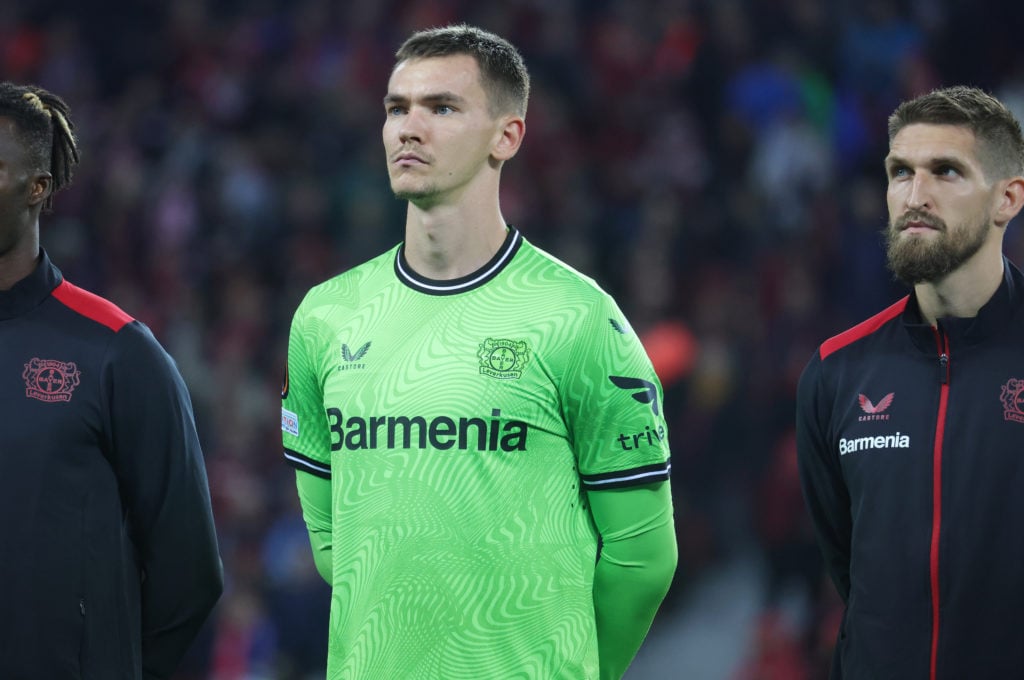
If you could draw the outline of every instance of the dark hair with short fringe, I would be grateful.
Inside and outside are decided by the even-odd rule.
[[[918,123],[962,126],[972,131],[979,143],[979,155],[986,174],[991,179],[1002,179],[1024,175],[1024,139],[1019,122],[1001,101],[980,89],[966,86],[955,86],[935,90],[911,100],[901,103],[888,120],[888,134],[890,143],[899,131],[905,126]]]
[[[473,26],[459,24],[416,32],[406,40],[396,52],[396,65],[409,59],[450,56],[464,54],[474,57],[480,70],[482,85],[489,98],[489,108],[492,114],[514,113],[520,116],[525,116],[530,87],[529,76],[522,56],[513,45],[501,37]]]
[[[23,86],[3,81],[0,85],[0,117],[11,119],[15,124],[28,154],[29,160],[38,171],[48,172],[52,177],[52,189],[42,208],[51,209],[54,194],[71,182],[74,168],[79,163],[79,154],[68,105],[59,97],[42,88],[32,85]]]

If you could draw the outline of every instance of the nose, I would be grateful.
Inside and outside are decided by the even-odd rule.
[[[423,143],[423,130],[422,117],[417,108],[413,106],[403,117],[402,115],[398,131],[400,141],[404,144],[413,141]]]
[[[928,173],[918,172],[914,176],[909,186],[906,198],[906,204],[907,208],[920,210],[931,206],[931,194],[932,190],[930,178]]]

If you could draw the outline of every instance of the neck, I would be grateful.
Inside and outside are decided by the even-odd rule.
[[[411,267],[422,276],[437,280],[451,280],[470,274],[483,266],[496,254],[507,235],[507,226],[495,201],[493,205],[480,209],[464,205],[454,206],[450,205],[421,209],[410,203],[408,210],[405,231],[405,257]]]
[[[0,252],[0,291],[9,290],[17,283],[32,273],[36,266],[40,255],[38,228],[30,230],[24,237],[19,239],[9,248]]]
[[[973,318],[978,312],[992,297],[1000,285],[1003,275],[1003,264],[1000,241],[1000,249],[988,252],[984,249],[968,262],[939,281],[915,284],[915,292],[922,315],[926,322],[934,326],[938,319],[946,317]]]

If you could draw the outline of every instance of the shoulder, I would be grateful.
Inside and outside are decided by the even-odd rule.
[[[326,306],[348,308],[356,306],[370,288],[382,286],[395,281],[393,273],[394,259],[399,246],[397,245],[389,250],[375,257],[315,285],[308,290],[296,310],[296,317],[315,315],[317,309]]]
[[[822,390],[828,391],[828,385],[833,385],[835,379],[847,369],[857,365],[858,357],[866,356],[856,349],[865,349],[872,340],[889,341],[892,336],[881,332],[892,324],[899,321],[911,297],[906,296],[887,308],[850,328],[824,341],[809,359],[800,376],[797,387],[797,399],[799,403],[806,405],[815,401],[816,395],[820,396]]]
[[[548,252],[524,240],[523,246],[513,269],[513,275],[531,280],[535,285],[549,288],[554,287],[560,288],[563,293],[604,303],[612,302],[611,296],[592,278]]]
[[[78,344],[83,347],[93,347],[104,362],[114,367],[128,366],[135,370],[145,371],[154,369],[162,371],[173,367],[173,361],[148,327],[112,302],[96,294],[77,286],[63,279],[51,293],[52,298],[63,307],[62,324],[66,332],[74,336]]]
[[[60,284],[52,292],[52,296],[59,302],[72,312],[84,318],[106,327],[116,333],[135,319],[108,300],[74,285],[63,279]]]
[[[910,296],[906,296],[886,309],[850,328],[828,339],[820,345],[816,356],[822,361],[839,351],[854,344],[871,337],[888,324],[899,318],[905,310]]]

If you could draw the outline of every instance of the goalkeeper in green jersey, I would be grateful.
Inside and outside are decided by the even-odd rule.
[[[383,138],[392,191],[409,203],[403,241],[387,252],[310,290],[292,319],[282,410],[284,458],[296,469],[297,485],[318,569],[332,587],[327,676],[332,679],[619,678],[632,661],[670,584],[677,562],[669,478],[669,447],[660,384],[636,335],[613,300],[590,279],[533,246],[503,219],[498,201],[502,165],[516,154],[524,137],[529,78],[518,50],[497,35],[463,25],[414,33],[398,50],[384,101]]]

